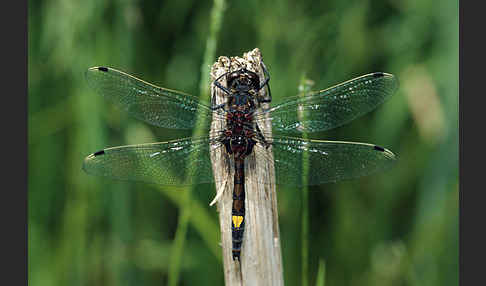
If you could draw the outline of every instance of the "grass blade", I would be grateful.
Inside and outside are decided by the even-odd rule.
[[[203,61],[201,68],[200,95],[200,101],[209,101],[209,74],[210,64],[214,61],[217,41],[221,25],[224,8],[224,0],[215,0],[211,11],[209,36],[206,43],[206,48]],[[194,186],[190,186],[183,195],[182,202],[181,214],[176,232],[174,243],[171,253],[171,262],[169,272],[169,285],[174,286],[178,284],[180,270],[180,266],[185,244],[187,229],[192,209],[191,194],[193,190]],[[200,127],[205,125],[204,119],[198,114],[198,123],[193,133],[194,138],[202,135],[203,129]],[[197,156],[197,154],[192,154],[193,156]]]
[[[308,171],[309,166],[308,163],[308,158],[304,152],[302,163],[303,172],[302,173],[303,178],[302,179],[304,186],[302,190],[302,214],[301,243],[302,251],[301,255],[302,275],[302,285],[304,286],[308,285],[308,257],[309,249],[308,245],[309,229],[309,221],[308,198],[308,189],[307,185]],[[304,76],[302,76],[300,85],[299,86],[299,95],[303,97],[309,93],[313,82],[309,80]],[[305,117],[305,112],[302,111],[299,116],[302,121]],[[302,137],[307,140],[307,134],[303,133]]]
[[[325,286],[325,276],[326,272],[325,265],[325,261],[322,259],[319,260],[319,265],[318,272],[316,280],[316,286]]]

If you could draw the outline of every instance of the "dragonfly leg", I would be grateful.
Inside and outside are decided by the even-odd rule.
[[[262,144],[265,148],[268,148],[270,145],[266,140],[258,124],[255,124],[257,133],[256,134],[258,138]]]
[[[258,90],[258,91],[266,86],[267,86],[268,94],[267,98],[259,99],[260,104],[261,103],[268,103],[272,101],[272,99],[270,87],[268,83],[269,83],[270,77],[268,70],[267,70],[265,65],[261,61],[261,65],[265,75],[265,79],[263,83],[260,86]]]
[[[231,72],[227,72],[225,73],[220,76],[215,80],[213,82],[216,86],[222,90],[227,94],[231,94],[229,90],[226,87],[222,86],[220,82],[219,81],[222,77],[227,75],[227,74]]]
[[[246,157],[247,156],[250,155],[256,143],[256,141],[255,141],[251,138],[250,137],[247,141],[246,152],[244,153]]]
[[[211,106],[211,110],[214,111],[219,109],[223,109],[223,111],[226,111],[224,107],[225,107],[225,106],[224,102],[223,104],[217,105],[213,105]]]

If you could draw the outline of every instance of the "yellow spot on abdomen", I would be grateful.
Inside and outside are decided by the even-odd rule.
[[[244,219],[243,216],[232,216],[233,225],[238,228],[239,228]]]

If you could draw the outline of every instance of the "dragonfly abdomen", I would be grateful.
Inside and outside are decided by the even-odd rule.
[[[245,206],[244,171],[244,158],[235,158],[235,163],[234,184],[233,195],[232,218],[232,246],[233,260],[240,259],[240,255],[245,223],[244,221],[245,213]]]

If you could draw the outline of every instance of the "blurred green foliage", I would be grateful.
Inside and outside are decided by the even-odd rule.
[[[400,159],[393,169],[370,177],[309,188],[309,284],[335,285],[458,285],[458,57],[459,45],[458,2],[433,0],[345,1],[248,1],[227,1],[222,18],[222,28],[216,42],[216,55],[234,56],[259,47],[272,76],[271,85],[275,103],[297,94],[299,82],[303,75],[315,82],[314,89],[321,89],[369,72],[382,71],[395,74],[400,82],[399,91],[377,110],[338,129],[308,137],[374,143],[392,150]],[[115,181],[86,175],[80,168],[85,156],[104,147],[169,140],[191,134],[149,126],[116,109],[87,87],[83,73],[89,67],[102,65],[117,68],[156,84],[198,95],[200,83],[209,79],[200,75],[209,32],[212,1],[67,1],[29,1],[28,18],[28,133],[29,137],[28,202],[28,261],[29,285],[165,285],[168,279],[172,248],[181,209],[184,205],[183,191],[151,185]],[[216,207],[207,206],[215,193],[213,185],[200,185],[191,193],[192,205],[181,260],[179,285],[220,285],[224,284]],[[279,213],[285,280],[287,285],[299,285],[302,275],[301,232],[302,196],[298,189],[278,189]]]

